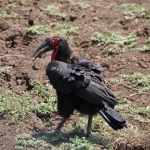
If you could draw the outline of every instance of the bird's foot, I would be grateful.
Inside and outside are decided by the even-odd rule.
[[[94,135],[90,132],[92,131],[86,131],[88,132],[84,133],[84,136],[87,137]]]
[[[50,135],[62,135],[63,134],[60,129],[56,129],[55,131],[50,133]]]

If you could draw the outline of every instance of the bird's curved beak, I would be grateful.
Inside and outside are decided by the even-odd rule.
[[[54,45],[50,44],[50,40],[47,40],[42,43],[37,49],[34,53],[32,57],[32,60],[34,60],[39,57],[43,54],[49,51],[55,49]],[[39,50],[43,49],[42,51]],[[45,49],[43,49],[44,47]],[[40,52],[39,51],[40,51]],[[39,53],[38,52],[39,52]],[[38,54],[37,53],[38,53]],[[37,54],[37,55],[36,54]]]

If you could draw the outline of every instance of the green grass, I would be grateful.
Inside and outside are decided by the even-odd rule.
[[[10,71],[14,68],[11,66],[5,66],[7,67],[0,68],[0,74],[5,73],[11,72]]]
[[[146,43],[149,44],[150,44],[150,36],[147,40],[146,38]]]
[[[40,14],[36,16],[36,17],[40,19],[41,18],[43,17],[43,12],[40,13]]]
[[[140,93],[144,91],[150,91],[150,74],[145,75],[141,73],[135,73],[131,75],[127,75],[123,74],[120,76],[126,81],[128,81],[132,84],[137,84],[140,88],[140,92],[139,90]]]
[[[149,114],[150,110],[150,106],[144,107],[145,106],[139,107],[137,107],[135,108],[130,100],[126,99],[123,100],[125,101],[120,100],[119,102],[121,103],[119,104],[116,106],[115,105],[115,110],[121,111],[124,116],[132,117],[133,120],[136,120],[143,123],[150,123],[150,120],[147,118],[146,118]]]
[[[40,84],[36,84],[34,87],[35,92],[37,92],[37,94],[43,98],[44,98],[44,102],[42,102],[38,104],[34,104],[34,106],[32,106],[32,111],[41,115],[46,115],[57,111],[56,102],[56,97],[54,97],[51,93],[53,90],[52,86],[51,86],[48,84],[47,84],[44,86],[43,86]]]
[[[57,135],[49,137],[50,135],[47,133],[43,131],[41,131],[38,133],[33,137],[31,135],[27,134],[20,134],[15,136],[16,145],[15,148],[17,149],[32,148],[30,147],[39,148],[39,147],[46,148],[51,148],[54,150],[71,150],[81,150],[85,149],[86,150],[93,149],[93,150],[101,148],[104,149],[112,149],[112,146],[111,139],[109,138],[93,136],[91,134],[91,136],[87,138],[83,137],[83,131],[80,130],[80,127],[76,126],[75,125],[73,131],[69,131],[68,133],[63,133],[63,135]],[[56,146],[51,146],[54,145]],[[82,137],[81,135],[82,133]]]
[[[150,113],[150,106],[146,106],[148,107],[140,107],[136,109],[136,110],[139,115],[145,116],[149,115],[147,114]]]
[[[54,6],[49,6],[46,8],[40,8],[42,12],[47,14],[51,16],[54,15],[53,8],[54,10]]]
[[[51,144],[47,143],[42,140],[37,139],[33,137],[29,134],[19,134],[14,137],[16,138],[14,138],[17,144],[16,143],[15,149],[16,149],[20,150],[18,149],[33,148],[37,148],[41,147],[46,148],[52,148],[53,146]]]
[[[141,47],[131,49],[131,51],[136,51],[145,52],[149,52],[150,50],[150,44],[146,45],[144,45]]]
[[[150,19],[147,19],[147,24],[150,25]],[[149,30],[149,32],[150,32],[150,31]]]
[[[53,112],[56,112],[57,108],[56,107],[56,98],[52,96],[51,91],[53,90],[51,86],[48,85],[44,86],[40,85],[36,85],[35,84],[34,89],[35,94],[39,94],[38,95],[43,97],[45,101],[40,103],[32,103],[31,97],[28,95],[31,93],[26,93],[22,95],[19,95],[14,92],[10,90],[6,91],[5,93],[0,96],[0,115],[4,116],[9,115],[10,115],[10,120],[8,120],[8,123],[13,123],[17,122],[22,121],[24,120],[25,116],[32,112],[33,112],[39,116],[47,115]]]
[[[133,47],[134,44],[135,46],[137,39],[137,37],[136,36],[131,34],[127,36],[121,36],[116,33],[111,33],[107,35],[106,35],[103,33],[96,32],[92,38],[91,36],[91,40],[95,42],[98,42],[97,46],[99,46],[111,44],[118,44],[116,45],[121,46],[128,45],[129,47]]]
[[[30,108],[31,100],[29,96],[25,92],[25,94],[21,96],[16,94],[15,92],[9,90],[7,91],[3,94],[0,97],[0,115],[4,115],[3,116],[7,115],[11,115],[11,118],[10,123],[13,123],[19,121],[17,120],[21,120],[24,119],[25,115],[29,112],[30,112]]]
[[[17,6],[14,4],[7,4],[5,8],[5,10],[8,10],[12,8],[15,8]]]
[[[117,79],[110,79],[109,81],[112,83],[118,83],[121,82]]]
[[[64,140],[58,136],[54,137],[56,138],[54,139],[55,138],[49,139],[46,134],[41,137],[39,138],[41,139],[37,139],[28,134],[20,134],[15,136],[15,140],[17,144],[16,143],[15,149],[33,148],[37,148],[41,147],[46,148],[53,148],[53,150],[59,150],[57,149],[64,150],[70,149],[77,150],[83,150],[83,149],[87,150],[92,149],[90,150],[95,150],[95,145],[93,144],[92,146],[92,142],[91,142],[84,137],[80,138],[77,136],[74,137],[69,139],[69,141],[67,143],[61,142],[62,144],[59,145],[59,147],[55,147],[50,144],[50,140],[52,142],[59,140],[57,141]]]
[[[117,53],[118,50],[122,52],[128,51],[133,48],[135,47],[137,41],[137,37],[136,36],[131,34],[127,36],[121,36],[116,33],[112,33],[114,32],[107,34],[103,33],[95,32],[93,37],[91,37],[91,40],[92,42],[97,44],[97,46],[104,46],[104,49],[105,53]]]
[[[56,15],[60,17],[61,19],[65,19],[67,15],[66,13],[57,13]]]
[[[40,36],[43,35],[47,30],[48,32],[49,26],[47,25],[33,25],[35,26],[26,27],[26,31],[30,34],[28,35],[36,35]]]
[[[30,6],[34,3],[31,1],[29,1],[25,3],[24,6]]]
[[[62,23],[64,24],[56,24],[54,28],[56,29],[60,29],[62,33],[63,32],[65,34],[79,33],[78,32],[78,30],[79,28],[75,26],[70,25],[72,24]]]
[[[75,138],[70,138],[69,141],[69,143],[63,143],[60,145],[60,149],[67,150],[65,149],[80,150],[90,150],[88,149],[93,150],[95,150],[95,145],[84,137],[81,138],[77,136],[73,137]]]
[[[7,14],[9,13],[5,10],[4,10],[0,12],[0,18],[20,18],[22,17],[17,14]]]
[[[145,52],[149,52],[150,50],[150,38],[149,38],[145,40],[145,45],[144,45],[141,47],[134,48],[128,49],[126,49],[122,52],[134,51]]]
[[[9,18],[10,16],[7,11],[3,10],[2,12],[1,10],[0,17],[1,18]]]
[[[90,7],[90,5],[83,2],[78,3],[78,5],[83,9],[88,9],[86,8]]]
[[[42,18],[41,17],[43,14],[44,13],[50,16],[58,16],[62,19],[65,19],[67,15],[67,14],[63,12],[55,13],[54,8],[56,7],[52,6],[48,6],[47,8],[40,8],[42,12],[41,15],[38,16],[38,18]]]
[[[9,10],[16,7],[16,5],[14,4],[8,4],[4,7],[6,8],[1,9],[0,12],[0,18],[15,18],[13,19],[18,18],[23,18],[21,16],[15,13],[8,13]]]
[[[92,129],[97,130],[93,132],[95,136],[91,136],[87,138],[83,137],[83,134],[87,124],[87,119],[85,122],[85,117],[79,119],[81,119],[79,125],[82,125],[82,127],[77,125],[75,122],[72,126],[74,128],[67,132],[63,133],[63,135],[57,135],[49,137],[49,134],[43,131],[41,131],[35,135],[33,138],[32,136],[28,134],[24,134],[16,135],[15,138],[16,144],[15,149],[16,149],[37,148],[35,149],[41,148],[57,150],[64,150],[68,149],[79,150],[87,149],[87,150],[91,149],[95,150],[98,149],[102,149],[113,150],[113,145],[116,141],[120,143],[125,142],[125,143],[129,142],[129,143],[142,136],[142,133],[135,127],[137,126],[130,125],[129,129],[124,129],[117,131],[112,130],[108,125],[102,118],[100,115],[97,116],[93,118]],[[129,116],[133,118],[135,120],[137,120],[143,123],[149,123],[150,121],[149,120],[145,118],[148,114],[149,116],[150,108],[148,107],[144,107],[134,108],[132,104],[132,102],[127,99],[121,99],[119,105],[114,108],[123,114],[123,116]],[[52,90],[51,86],[46,86],[36,85],[34,90],[36,95],[36,92],[46,100],[49,100],[47,91]],[[115,140],[112,140],[113,136],[115,136]]]
[[[124,16],[126,20],[131,20],[136,18],[145,17],[145,18],[148,17],[149,18],[150,17],[150,13],[148,9],[144,7],[140,6],[138,6],[135,4],[122,4],[121,8],[123,11]]]

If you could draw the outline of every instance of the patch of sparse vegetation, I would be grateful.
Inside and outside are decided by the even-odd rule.
[[[150,50],[150,44],[146,45],[142,46],[144,47],[134,48],[130,50],[136,51],[147,52],[149,52]]]
[[[149,26],[150,24],[150,19],[147,19],[147,22]],[[150,32],[150,31],[149,30],[149,32]]]
[[[0,11],[0,18],[21,18],[21,16],[15,13],[10,13],[12,14],[8,13],[9,10],[16,7],[15,4],[7,4],[5,8]]]
[[[49,84],[45,84],[47,85],[43,86],[40,84],[35,84],[34,87],[34,89],[37,93],[38,94],[44,98],[47,103],[50,99],[51,101],[53,102],[51,103],[56,102],[56,98],[52,96],[51,91],[52,93],[53,89],[51,85]]]
[[[123,100],[122,98],[119,102],[121,103],[115,106],[116,111],[117,110],[122,110],[126,112],[124,113],[129,113],[130,111],[131,114],[131,116],[134,111],[134,106],[133,106],[131,101],[125,98]]]
[[[67,15],[66,13],[57,13],[56,15],[60,17],[61,19],[65,19]]]
[[[92,136],[89,136],[87,140],[95,147],[97,148],[99,147],[107,149],[111,148],[112,146],[111,140],[111,136],[106,137],[108,136],[107,135],[104,137],[99,137],[91,135]],[[105,128],[107,123],[105,122],[104,121],[101,116],[96,116],[98,117],[94,117],[93,120],[92,125],[94,129],[96,128],[100,128],[98,129],[103,130]],[[82,135],[83,137],[84,133],[83,135],[84,131],[82,127],[81,127],[82,125],[83,126],[82,124],[83,124],[86,122],[84,120],[84,123],[83,121],[81,125],[78,126],[76,123],[76,122],[72,125],[73,129],[73,131],[70,131],[76,135],[80,136]],[[95,125],[97,124],[98,126],[96,127]],[[98,131],[97,134],[98,135],[99,135]],[[69,145],[71,146],[70,143]],[[85,129],[85,126],[84,127]],[[67,144],[68,146],[68,143]],[[87,145],[88,147],[88,144]]]
[[[0,74],[10,72],[13,67],[11,66],[7,66],[3,68],[0,68]]]
[[[45,87],[44,87],[40,85],[35,85],[35,89],[34,87],[35,93],[38,92],[37,94],[40,94],[45,100],[45,101],[40,103],[36,103],[32,104],[31,99],[29,96],[29,93],[26,93],[22,95],[21,96],[10,90],[0,96],[0,115],[4,115],[3,116],[7,115],[11,115],[11,117],[10,121],[7,122],[9,123],[13,123],[17,122],[21,120],[24,120],[25,117],[28,113],[33,112],[39,115],[40,116],[46,115],[56,111],[56,98],[51,95],[50,92],[52,91],[52,87],[48,85]],[[50,90],[49,92],[48,94],[48,90]]]
[[[63,12],[59,13],[55,13],[54,10],[55,7],[53,6],[49,6],[46,8],[40,8],[42,12],[41,15],[38,16],[39,19],[43,14],[44,13],[50,16],[58,16],[62,19],[65,19],[67,15],[67,14]]]
[[[77,126],[76,122],[75,121],[72,125],[73,129],[73,133],[78,134],[83,134],[84,133],[84,129],[80,126]]]
[[[147,114],[150,113],[150,106],[146,106],[148,107],[140,107],[136,109],[136,110],[139,115],[145,116],[149,115]]]
[[[146,43],[149,44],[150,44],[150,36],[147,40],[146,38]]]
[[[25,94],[21,96],[16,94],[15,92],[9,90],[7,91],[3,94],[0,97],[0,114],[3,115],[11,115],[12,117],[10,122],[13,123],[19,121],[17,120],[22,120],[25,116],[30,110],[31,99],[30,98],[25,92]]]
[[[125,79],[123,80],[130,81],[130,83],[135,84],[137,84],[141,89],[140,88],[139,93],[146,91],[150,91],[150,74],[144,75],[141,73],[135,73],[131,75],[127,75],[123,74],[120,76]]]
[[[43,12],[51,16],[55,13],[53,12],[54,6],[49,6],[46,8],[40,8],[42,12]]]
[[[47,32],[49,28],[49,26],[47,25],[33,25],[35,26],[26,27],[26,30],[30,36],[32,35],[36,35],[40,36],[44,34],[46,30]]]
[[[3,10],[2,12],[1,10],[0,17],[1,18],[20,18],[22,17],[17,14],[7,14],[9,13],[5,10]]]
[[[17,6],[14,4],[7,4],[5,8],[5,10],[8,10],[12,8],[15,8]]]
[[[78,27],[75,27],[70,24],[63,23],[65,24],[56,24],[54,28],[57,29],[61,29],[61,31],[65,34],[79,33],[78,32]]]
[[[89,7],[91,6],[88,4],[86,4],[83,2],[77,4],[83,9],[85,9]]]
[[[130,125],[129,127],[124,129],[125,130],[120,130],[118,131],[116,136],[120,137],[116,140],[118,141],[123,141],[122,142],[124,141],[126,144],[126,142],[130,142],[134,140],[134,139],[139,137],[141,133],[140,132],[136,126]],[[120,142],[116,142],[118,143]]]
[[[62,133],[62,135],[53,136],[50,138],[48,133],[44,132],[45,131],[40,131],[38,134],[34,135],[34,138],[30,136],[32,135],[26,134],[22,134],[15,136],[15,141],[16,139],[17,145],[14,147],[17,149],[34,147],[35,148],[43,147],[44,148],[50,147],[54,150],[56,149],[57,150],[59,149],[64,150],[69,149],[80,150],[85,149],[90,150],[88,149],[93,149],[93,150],[101,148],[104,149],[111,149],[112,147],[111,138],[101,137],[100,138],[96,136],[91,135],[91,136],[87,138],[83,137],[84,130],[80,128],[81,127],[74,124],[73,127],[74,128],[73,131],[69,131],[68,133]],[[54,144],[52,143],[55,143],[55,147],[51,146]],[[56,143],[57,141],[57,145]]]
[[[143,118],[147,116],[150,111],[150,106],[145,107],[141,107],[135,108],[130,100],[129,100],[125,98],[126,99],[123,99],[119,101],[120,103],[119,105],[115,106],[115,109],[119,111],[120,109],[123,113],[122,114],[124,113],[125,116],[129,116],[133,118],[134,120],[138,120],[139,122],[148,123],[150,122],[150,120],[146,118]]]
[[[123,36],[121,36],[115,33],[111,33],[107,35],[105,35],[102,33],[96,32],[92,38],[91,36],[91,40],[98,43],[97,46],[112,44],[117,44],[119,46],[129,45],[129,47],[133,47],[133,45],[137,44],[136,43],[137,37],[135,35],[131,35],[131,34],[125,37]],[[134,44],[132,43],[134,42]]]
[[[0,17],[3,18],[8,18],[9,17],[8,12],[3,10],[2,12],[1,10]]]
[[[134,51],[145,52],[149,52],[150,50],[150,38],[149,38],[145,40],[145,45],[144,45],[141,47],[134,48],[128,49],[126,49],[122,52]]]
[[[109,81],[112,83],[118,83],[121,82],[117,79],[110,79]]]
[[[91,37],[92,42],[97,43],[97,46],[105,46],[104,51],[109,54],[110,53],[117,53],[118,50],[122,52],[126,50],[126,49],[130,49],[135,47],[137,41],[137,37],[136,36],[131,34],[127,36],[121,36],[116,33],[112,33],[108,34],[107,35],[103,33],[95,32],[93,37]]]
[[[42,86],[41,84],[37,84],[34,86],[34,90],[38,93],[37,94],[43,97],[45,101],[38,104],[34,104],[34,106],[32,106],[32,111],[41,115],[46,115],[57,111],[56,104],[56,97],[53,97],[51,93],[52,89],[53,90],[52,88],[53,87],[48,84],[45,85],[47,86]]]
[[[149,19],[150,15],[149,17],[150,13],[149,10],[147,8],[140,6],[135,5],[137,4],[122,4],[121,8],[123,11],[124,16],[126,20],[131,20],[136,18],[145,17],[145,18],[148,17]]]
[[[36,17],[40,19],[41,18],[43,17],[43,12],[40,13],[40,14],[36,16]]]
[[[93,143],[91,142],[90,142],[84,137],[80,138],[77,136],[73,137],[75,138],[70,138],[70,143],[64,143],[60,145],[60,148],[64,150],[69,149],[80,150],[84,150],[82,149],[86,150],[90,150],[88,149],[93,150],[95,150],[95,146],[91,144]]]
[[[17,146],[16,144],[15,149],[19,149],[17,150],[21,149],[30,148],[32,147],[33,148],[37,148],[41,147],[46,148],[52,148],[54,147],[50,144],[45,142],[45,141],[37,139],[33,137],[29,134],[19,134],[15,136],[15,141],[17,142]]]
[[[31,6],[32,5],[32,1],[29,1],[25,3],[24,6]]]
[[[97,115],[99,116],[94,117],[92,123],[93,128],[98,128],[97,131],[101,133],[103,129],[108,127],[108,125],[104,120],[102,117],[103,116]]]

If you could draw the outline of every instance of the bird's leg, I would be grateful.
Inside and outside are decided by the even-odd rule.
[[[88,122],[87,131],[85,134],[86,137],[88,137],[91,133],[92,135],[91,131],[91,127],[93,115],[89,114],[88,118]]]
[[[69,118],[64,117],[57,127],[53,133],[50,134],[61,134],[61,128],[63,125],[68,119]]]

